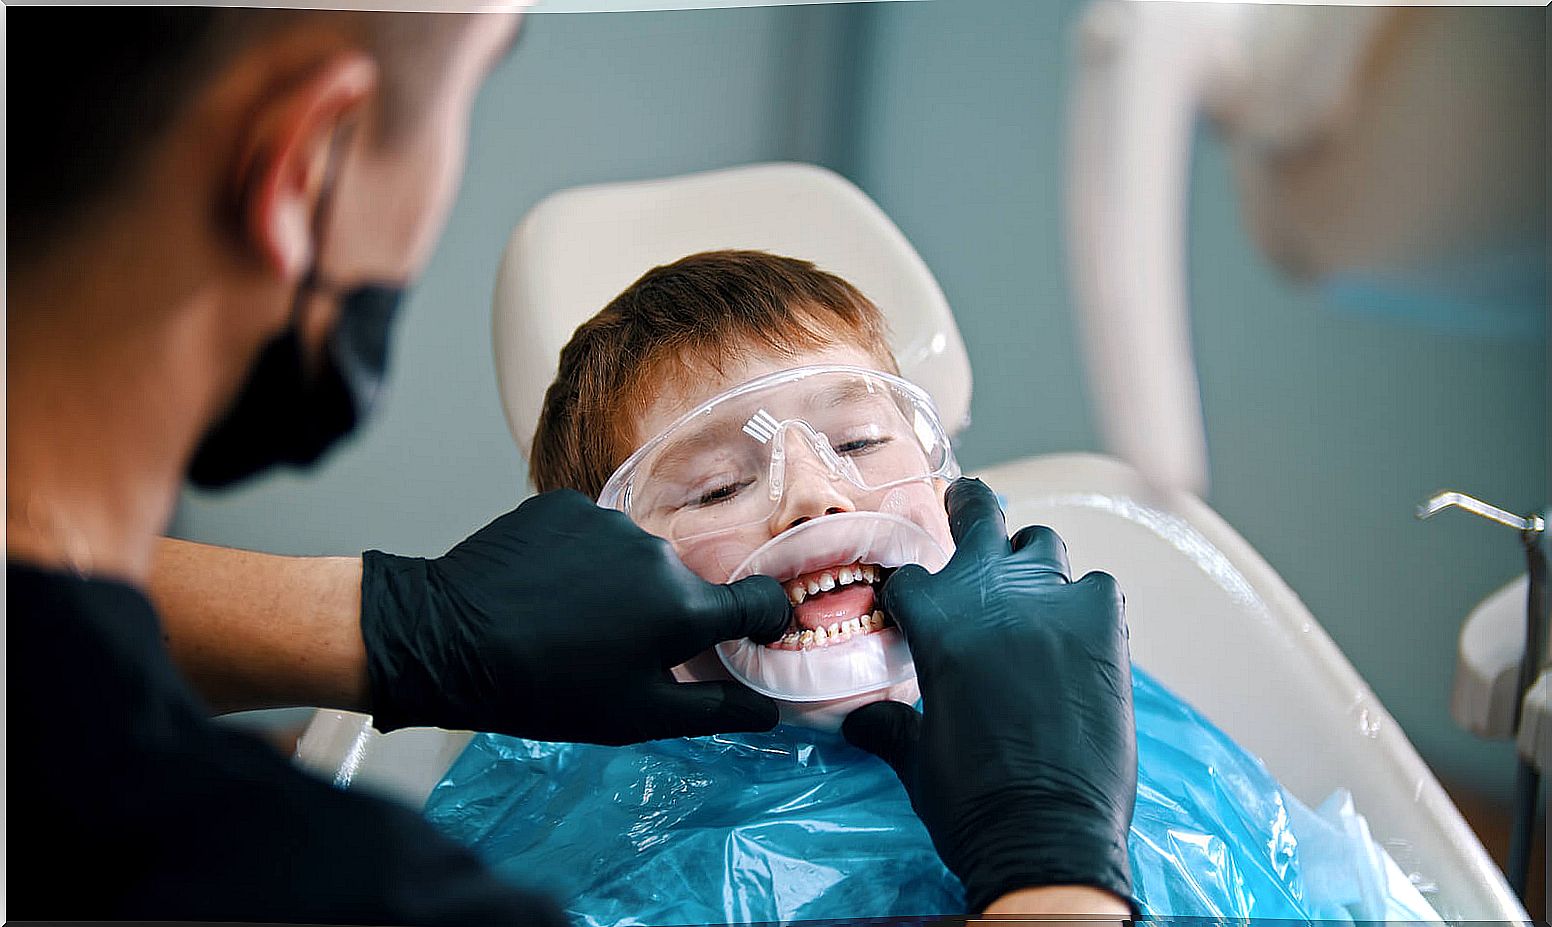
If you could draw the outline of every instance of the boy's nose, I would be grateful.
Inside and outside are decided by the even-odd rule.
[[[855,511],[856,507],[849,495],[844,492],[844,483],[831,476],[830,468],[803,439],[787,440],[783,492],[771,519],[769,528],[772,538],[784,531],[820,516]]]

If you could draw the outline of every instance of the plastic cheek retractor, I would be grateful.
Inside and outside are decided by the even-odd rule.
[[[757,573],[780,580],[795,600],[793,628],[783,640],[765,646],[746,639],[718,644],[716,653],[732,677],[756,691],[785,702],[806,703],[829,702],[890,689],[915,679],[914,663],[901,631],[892,625],[879,627],[875,594],[888,571],[906,564],[920,564],[931,572],[942,569],[950,555],[923,527],[898,515],[865,511],[822,516],[788,530],[755,550],[729,577],[729,583]]]

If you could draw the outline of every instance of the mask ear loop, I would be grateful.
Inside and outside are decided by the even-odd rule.
[[[319,352],[308,352],[301,336],[312,295],[337,296],[343,289],[324,277],[319,267],[329,220],[332,214],[340,167],[340,150],[347,145],[355,128],[355,122],[341,122],[332,132],[315,207],[309,227],[313,248],[307,267],[297,286],[292,305],[290,325],[297,334],[297,341],[304,354],[304,372],[309,376],[317,376]],[[326,341],[323,350],[330,350]]]

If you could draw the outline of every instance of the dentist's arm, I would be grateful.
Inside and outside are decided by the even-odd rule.
[[[1121,592],[1108,574],[1094,573],[1070,581],[1064,544],[1049,528],[1025,528],[1009,539],[994,493],[980,481],[962,479],[948,489],[947,504],[957,552],[937,575],[908,565],[891,576],[882,589],[883,609],[902,627],[916,664],[923,712],[897,702],[876,702],[851,713],[842,729],[849,741],[886,759],[897,772],[945,865],[962,880],[971,911],[993,914],[1129,914],[1131,898],[1128,834],[1136,793],[1136,751],[1129,658]]]
[[[770,577],[752,577],[729,586],[704,582],[679,560],[668,543],[573,491],[535,495],[438,558],[415,558],[369,550],[359,558],[286,558],[166,541],[153,564],[152,596],[162,610],[172,656],[214,705],[223,709],[309,703],[370,711],[379,730],[421,725],[500,732],[542,740],[621,744],[661,738],[771,729],[779,719],[774,701],[733,682],[676,683],[669,670],[721,641],[742,638],[771,642],[786,629],[790,615],[786,594]]]
[[[1016,890],[996,900],[982,912],[986,915],[1056,917],[1075,915],[1112,916],[1118,921],[1135,917],[1130,905],[1118,896],[1107,891],[1087,886],[1062,885]],[[1105,921],[1096,922],[1085,919],[1084,924],[1088,927],[1100,927]]]
[[[174,661],[211,707],[219,712],[300,705],[367,711],[368,680],[360,620],[362,561],[356,557],[299,558],[278,556],[163,538],[157,547],[150,576],[150,594],[160,613],[165,638]]]

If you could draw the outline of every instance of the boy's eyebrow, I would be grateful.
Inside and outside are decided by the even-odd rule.
[[[807,398],[805,406],[809,408],[832,408],[842,404],[867,398],[876,392],[866,380],[859,378],[847,381],[843,384],[816,391]]]
[[[709,429],[698,432],[675,442],[657,455],[652,466],[655,469],[665,463],[682,463],[710,446],[726,443],[725,429]]]

